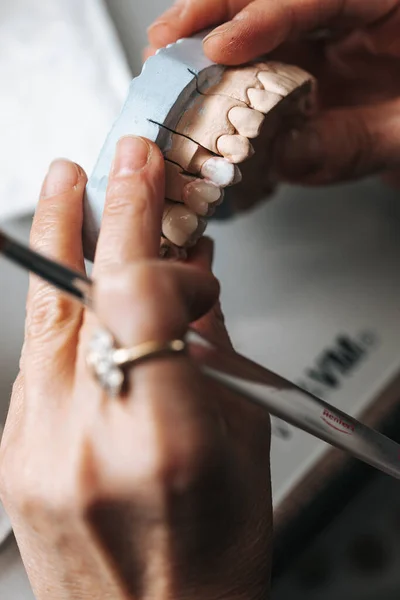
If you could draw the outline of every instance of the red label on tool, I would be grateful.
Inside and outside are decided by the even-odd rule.
[[[327,409],[325,409],[321,417],[323,421],[327,424],[332,428],[340,432],[345,434],[350,435],[355,431],[355,426],[352,424],[345,421],[340,417],[331,412]]]

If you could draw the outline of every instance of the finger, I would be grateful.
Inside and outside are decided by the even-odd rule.
[[[164,201],[164,161],[161,153],[155,144],[138,137],[130,136],[121,139],[117,146],[115,160],[110,175],[100,235],[95,260],[94,274],[138,259],[158,257],[159,252],[161,225]]]
[[[232,344],[226,327],[225,320],[219,297],[217,301],[213,306],[209,312],[203,316],[193,324],[193,328],[211,342],[220,347],[232,348]],[[200,240],[196,246],[191,252],[188,258],[187,263],[207,273],[212,273],[212,269],[214,256],[214,242],[209,238],[205,237]]]
[[[178,486],[181,492],[194,480],[198,479],[200,468],[208,463],[209,455],[221,438],[221,424],[217,417],[218,407],[207,399],[202,390],[202,377],[186,355],[147,360],[129,370],[128,402],[113,405],[119,426],[111,429],[108,421],[99,438],[108,439],[114,452],[101,454],[102,469],[100,485],[105,489],[124,490],[131,489],[132,483],[144,477],[147,483],[145,490],[153,480],[164,486]],[[219,284],[212,275],[190,265],[161,263],[157,261],[135,263],[101,276],[96,284],[95,301],[96,312],[101,320],[116,337],[119,344],[127,348],[152,340],[165,341],[182,337],[186,333],[189,323],[207,313],[215,303],[219,293]],[[90,326],[84,334],[76,381],[78,386],[87,385],[87,397],[99,398],[97,383],[88,380],[84,365],[85,337],[90,331]],[[132,462],[132,456],[136,456],[140,459]]]
[[[289,38],[320,27],[332,26],[337,23],[342,26],[352,24],[357,26],[378,21],[390,12],[397,4],[397,0],[384,0],[380,2],[373,0],[305,0],[258,0],[254,2],[247,0],[201,0],[181,0],[159,18],[148,30],[149,41],[156,49],[219,23],[229,21],[213,31],[205,44],[205,51],[212,60],[227,64],[240,64],[272,50]]]
[[[171,8],[164,13],[152,24],[148,30],[148,37],[151,45],[158,49],[176,41],[183,37],[188,37],[213,25],[218,24],[230,19],[243,8],[251,2],[251,0],[232,0],[229,2],[226,0],[178,0]]]
[[[398,59],[389,57],[388,54],[375,52],[375,46],[367,43],[371,38],[367,29],[362,32],[357,31],[339,42],[324,44],[318,42],[300,41],[292,43],[285,43],[268,56],[271,60],[292,65],[297,65],[314,76],[318,82],[318,90],[319,106],[326,109],[331,108],[365,106],[392,100],[400,95],[400,82],[398,77],[399,65]]]
[[[96,283],[95,307],[100,319],[105,320],[112,331],[118,332],[119,342],[125,345],[139,344],[149,340],[167,341],[184,334],[190,322],[196,320],[209,311],[218,297],[219,287],[217,280],[211,274],[185,264],[154,261],[154,263],[138,263],[115,273],[101,278]]]
[[[398,0],[383,0],[379,2],[374,0],[255,0],[228,22],[214,30],[204,41],[205,53],[215,62],[231,65],[241,64],[271,51],[287,40],[294,39],[320,28],[336,28],[359,27],[374,23],[386,17],[398,5]]]
[[[84,262],[81,238],[83,214],[83,196],[87,179],[82,169],[73,163],[65,160],[59,160],[52,164],[42,189],[31,232],[31,244],[34,249],[76,270],[84,272]],[[44,376],[50,382],[55,374],[72,372],[76,346],[82,311],[79,305],[34,275],[31,280],[27,304],[25,370],[33,369],[35,381]]]
[[[275,169],[279,177],[289,181],[316,185],[356,179],[368,175],[395,168],[400,165],[400,100],[365,108],[347,109],[326,112],[306,125],[304,129],[293,131],[277,142],[274,152]]]
[[[84,263],[82,245],[79,241],[81,233],[83,214],[82,204],[83,200],[83,193],[87,179],[85,174],[79,166],[67,160],[61,159],[53,162],[45,179],[35,214],[31,231],[31,243],[34,249],[45,254],[58,261],[62,262],[74,269],[84,271]]]
[[[382,178],[383,182],[388,185],[394,188],[399,189],[400,187],[400,167],[398,167],[398,168],[394,170],[390,170],[384,173],[383,172]]]
[[[212,437],[209,419],[216,409],[212,406],[206,409],[206,398],[198,393],[201,386],[201,375],[185,354],[150,359],[129,369],[128,402],[113,404],[115,411],[122,416],[122,421],[115,432],[117,437],[112,444],[113,453],[104,454],[102,476],[117,487],[124,484],[131,485],[135,478],[133,471],[142,464],[144,469],[155,460],[157,477],[161,473],[170,479],[176,477],[195,477],[195,466],[192,462],[204,451],[206,431]],[[166,263],[157,260],[136,263],[100,277],[96,285],[95,296],[96,313],[101,321],[113,334],[122,347],[130,348],[149,341],[163,342],[181,338],[186,333],[189,323],[209,311],[218,297],[219,285],[213,276],[187,265]],[[84,338],[92,333],[90,327],[84,330],[76,380],[77,389],[81,391],[86,386],[85,394],[97,407],[101,399],[98,386],[93,380],[88,379],[84,356],[87,345]],[[119,452],[131,456],[128,463],[122,459],[116,465],[112,455]],[[115,433],[109,424],[104,434],[108,440]],[[140,461],[139,456],[148,456],[149,460]],[[124,437],[123,433],[128,426],[130,433]],[[132,462],[132,456],[137,456],[139,460]],[[127,413],[132,415],[132,420],[127,418]]]
[[[117,268],[104,274],[100,274],[95,286],[95,314],[110,330],[116,336],[119,343],[128,347],[152,340],[162,342],[182,336],[186,333],[189,323],[198,319],[211,309],[219,295],[219,285],[212,273],[202,271],[184,263],[172,263],[156,261],[141,261]],[[81,338],[81,348],[78,363],[81,369],[85,362],[84,354],[95,325],[95,318],[86,318]]]
[[[147,61],[152,55],[153,57],[157,50],[151,46],[147,46],[143,51],[142,56],[143,63]]]

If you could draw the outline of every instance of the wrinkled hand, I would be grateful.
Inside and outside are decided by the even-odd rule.
[[[397,173],[400,168],[400,0],[231,0],[181,0],[149,28],[150,51],[206,28],[221,23],[204,41],[205,52],[214,61],[228,65],[242,64],[268,52],[275,58],[301,66],[315,75],[320,82],[321,98],[321,111],[317,118],[300,130],[291,131],[279,141],[275,150],[275,168],[280,179],[310,184],[320,184],[352,179],[375,173]],[[327,27],[332,34],[329,40],[310,41],[308,34]]]
[[[116,401],[105,396],[86,370],[85,356],[89,340],[98,320],[75,303],[33,276],[27,306],[26,336],[19,376],[15,384],[1,449],[1,498],[9,514],[37,600],[157,598],[198,599],[267,597],[269,576],[271,517],[269,466],[269,416],[205,379],[185,355],[152,360],[132,368],[129,395]],[[190,322],[215,342],[229,347],[229,340],[218,310],[219,285],[211,273],[212,245],[203,239],[187,264],[161,262],[158,258],[164,191],[163,159],[157,147],[141,139],[125,138],[119,144],[110,182],[94,270],[96,316],[114,333],[119,343],[127,347],[151,340],[163,341],[182,337]],[[87,177],[79,167],[67,161],[54,162],[45,181],[32,230],[32,247],[76,269],[84,270],[81,236],[83,195]]]

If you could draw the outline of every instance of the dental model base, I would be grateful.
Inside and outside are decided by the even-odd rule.
[[[262,198],[273,183],[265,175],[270,159],[271,144],[280,131],[309,116],[315,108],[315,80],[299,68],[273,62],[256,62],[246,66],[229,68],[214,63],[204,56],[202,42],[204,33],[189,39],[184,39],[161,50],[147,61],[140,76],[133,80],[126,103],[106,142],[94,171],[88,183],[85,205],[84,239],[87,258],[93,258],[99,232],[109,175],[118,140],[125,135],[136,135],[145,137],[156,143],[164,153],[166,169],[166,198],[161,237],[161,255],[181,257],[185,254],[184,249],[194,245],[205,231],[208,217],[212,216],[219,204],[224,200],[224,189],[235,185],[235,194],[230,193],[230,201],[238,207],[244,202],[253,203]],[[242,173],[236,166],[243,163]]]

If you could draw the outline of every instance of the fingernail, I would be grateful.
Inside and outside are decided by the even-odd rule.
[[[81,172],[78,166],[74,163],[66,159],[57,159],[51,164],[43,186],[42,193],[43,198],[55,196],[56,195],[65,193],[71,190],[77,185]]]
[[[231,26],[231,22],[225,24],[220,26],[215,29],[203,39],[203,44],[207,43],[210,39],[224,34],[229,30]]]
[[[279,139],[274,149],[274,169],[278,175],[287,178],[298,178],[313,174],[323,166],[323,147],[321,138],[318,131],[309,127],[302,130],[294,130],[285,136]]]
[[[180,18],[184,8],[185,2],[181,0],[161,15],[147,30],[148,33],[153,30],[157,27],[166,25],[171,26],[171,20]]]
[[[140,137],[132,136],[128,136],[120,139],[117,146],[116,154],[113,169],[113,175],[120,176],[125,176],[134,174],[139,172],[148,164],[151,149],[147,141]]]
[[[152,33],[156,30],[157,30],[157,35],[160,35],[160,31],[163,27],[166,31],[165,35],[167,36],[170,34],[172,27],[171,23],[167,21],[163,20],[158,20],[158,21],[154,23],[149,27],[148,26],[147,33],[148,37],[150,37]]]

